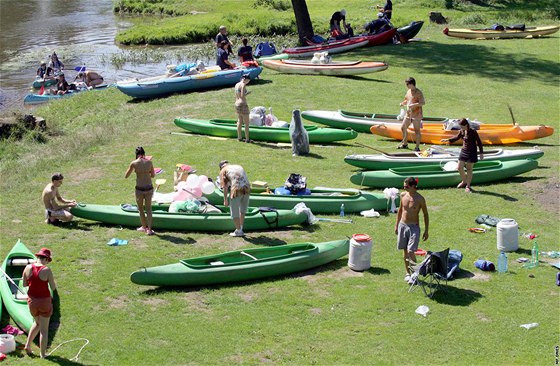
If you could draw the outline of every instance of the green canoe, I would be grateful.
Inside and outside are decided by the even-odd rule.
[[[275,55],[256,57],[255,60],[256,60],[258,64],[262,66],[263,61],[266,60],[279,60],[288,59],[289,57],[289,55],[284,53],[279,53],[281,54],[273,54]]]
[[[343,160],[349,164],[367,170],[378,170],[420,165],[429,165],[433,164],[437,165],[444,164],[449,161],[457,161],[460,153],[460,148],[445,148],[433,146],[427,149],[428,154],[417,152],[406,152],[375,154],[371,155],[363,154],[359,154],[347,155]],[[526,159],[538,159],[544,155],[544,151],[536,148],[530,149],[520,149],[510,150],[496,149],[484,150],[484,161],[504,161]]]
[[[0,273],[1,280],[0,283],[0,292],[2,300],[7,311],[10,316],[19,327],[27,333],[30,329],[34,321],[29,309],[27,302],[27,288],[24,288],[22,283],[23,271],[26,265],[37,260],[33,254],[19,239],[7,256],[2,264],[2,270],[18,285],[21,290],[9,281],[4,274]]]
[[[303,202],[315,214],[330,214],[339,213],[343,203],[346,213],[354,213],[370,209],[381,210],[387,210],[388,201],[382,193],[371,193],[353,189],[319,188],[310,189],[312,195],[297,195],[269,194],[252,190],[250,197],[251,204],[255,206],[274,207],[277,209],[291,209],[298,203]],[[212,204],[219,204],[223,203],[223,193],[220,189],[216,189],[211,195],[205,195]]]
[[[131,274],[131,282],[141,285],[166,286],[200,286],[244,281],[282,275],[305,270],[326,264],[348,254],[349,250],[349,239],[339,240],[314,244],[310,243],[293,244],[270,247],[261,247],[229,252],[213,255],[181,260],[177,263],[141,269]]]
[[[153,229],[208,232],[215,232],[234,231],[235,227],[228,208],[223,206],[218,206],[223,213],[168,213],[169,205],[153,205]],[[80,203],[71,209],[71,213],[78,217],[115,225],[132,226],[140,226],[140,219],[136,207],[131,205],[100,205]],[[265,211],[258,208],[250,207],[246,214],[244,225],[244,231],[265,230],[299,224],[304,224],[307,220],[307,216],[303,213],[297,214],[292,210]]]
[[[458,171],[444,171],[442,167],[438,165],[421,165],[419,166],[395,168],[387,170],[367,171],[360,172],[352,175],[350,179],[353,184],[379,188],[392,187],[402,187],[404,179],[408,177],[414,177],[419,179],[418,188],[441,187],[451,187],[456,185],[462,181]],[[474,165],[472,183],[477,184],[495,181],[504,179],[530,171],[538,167],[537,160],[523,159],[525,160],[506,161],[502,162],[498,161],[480,161]]]
[[[174,123],[179,127],[195,133],[214,136],[230,138],[237,138],[237,128],[235,120],[223,119],[202,120],[186,118],[176,118]],[[350,129],[345,130],[329,128],[323,128],[308,125],[304,127],[308,133],[309,143],[329,143],[339,141],[355,139],[358,133]],[[290,139],[289,128],[282,128],[263,126],[256,126],[250,125],[250,140],[272,142],[291,143]]]
[[[45,87],[48,87],[57,84],[57,79],[46,79],[44,82],[42,78],[36,78],[33,82],[32,84],[33,88],[38,89],[44,84]]]

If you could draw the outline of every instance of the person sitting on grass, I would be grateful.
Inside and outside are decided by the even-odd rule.
[[[60,173],[54,173],[51,178],[51,183],[47,184],[42,193],[42,198],[44,206],[46,210],[46,223],[54,225],[58,224],[60,221],[64,222],[68,222],[73,219],[73,215],[68,210],[77,205],[77,201],[64,199],[60,194],[59,189],[63,182],[64,176]]]
[[[406,274],[404,280],[410,284],[414,284],[415,280],[412,276],[410,266],[416,263],[415,251],[419,248],[418,247],[420,237],[419,212],[422,211],[424,218],[424,233],[422,237],[425,242],[429,238],[429,219],[426,202],[423,196],[417,192],[417,188],[418,180],[412,177],[409,177],[404,180],[404,185],[405,192],[401,193],[399,209],[398,209],[395,227],[394,231],[397,236],[397,250],[403,250],[403,256]]]

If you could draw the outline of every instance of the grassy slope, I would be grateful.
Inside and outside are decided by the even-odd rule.
[[[306,175],[311,186],[352,186],[347,180],[353,169],[341,161],[346,153],[370,153],[365,149],[343,144],[333,147],[313,147],[310,157],[292,157],[289,149],[172,135],[179,131],[172,123],[174,116],[213,117],[234,117],[231,88],[135,103],[116,90],[86,94],[43,107],[36,112],[64,134],[45,146],[15,145],[21,155],[15,163],[10,153],[2,161],[1,238],[0,258],[19,237],[34,250],[44,245],[52,248],[56,260],[51,264],[61,289],[62,323],[53,344],[78,337],[91,339],[81,358],[85,364],[214,364],[218,363],[363,364],[476,364],[543,364],[551,362],[559,325],[558,291],[554,284],[555,270],[544,264],[529,272],[512,260],[530,254],[530,242],[520,237],[520,251],[510,254],[510,274],[501,276],[479,272],[472,264],[478,258],[497,260],[495,232],[477,235],[466,232],[480,213],[516,218],[524,232],[538,232],[541,250],[558,250],[558,218],[535,200],[545,192],[557,196],[558,174],[558,134],[522,146],[540,145],[546,152],[539,169],[509,181],[478,187],[478,193],[467,195],[455,189],[424,190],[431,216],[431,239],[421,247],[435,251],[448,246],[464,252],[463,270],[467,276],[450,283],[449,293],[430,301],[419,291],[407,295],[400,254],[394,248],[394,214],[371,220],[355,216],[353,225],[326,223],[313,227],[249,234],[247,240],[200,233],[161,232],[157,237],[147,237],[136,232],[79,220],[64,228],[47,227],[42,222],[39,194],[53,171],[61,171],[66,175],[62,195],[86,202],[113,204],[133,201],[133,182],[122,179],[135,146],[143,145],[170,182],[175,162],[194,164],[201,174],[217,175],[216,163],[225,158],[245,165],[250,177],[280,185],[292,171]],[[250,84],[249,104],[271,106],[280,119],[289,120],[291,109],[337,109],[396,112],[405,90],[403,80],[413,75],[427,98],[426,115],[466,116],[490,122],[510,123],[507,102],[512,106],[516,119],[523,124],[549,124],[559,129],[558,35],[548,39],[476,42],[445,38],[438,26],[427,26],[419,35],[425,42],[365,49],[338,58],[386,60],[391,66],[387,72],[353,78],[308,77],[283,75],[265,70],[260,82]],[[154,289],[134,286],[127,277],[138,267],[170,263],[176,259],[253,246],[328,240],[360,232],[370,233],[374,239],[372,270],[357,274],[346,268],[346,257],[309,273],[245,284],[198,289]],[[397,142],[362,134],[358,141],[392,152]],[[129,246],[115,248],[104,245],[112,236],[129,240]],[[65,360],[77,353],[78,346],[68,346],[55,352]],[[426,319],[413,313],[420,304],[432,309]],[[538,327],[527,332],[518,325],[538,321]],[[23,357],[17,364],[35,363]],[[169,183],[160,190],[169,191]]]

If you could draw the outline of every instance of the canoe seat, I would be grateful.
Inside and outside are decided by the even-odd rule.
[[[15,297],[16,300],[24,300],[26,301],[28,297],[27,294],[23,294],[19,291],[17,291],[14,297]]]
[[[13,266],[25,266],[34,262],[34,260],[30,258],[13,258],[8,261],[8,265]]]

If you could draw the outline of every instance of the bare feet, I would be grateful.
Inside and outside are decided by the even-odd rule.
[[[472,191],[470,187],[468,185],[465,189],[466,194],[467,193],[471,193]]]
[[[24,346],[24,350],[28,356],[33,357],[35,357],[35,355],[32,350],[31,348],[25,347]]]

